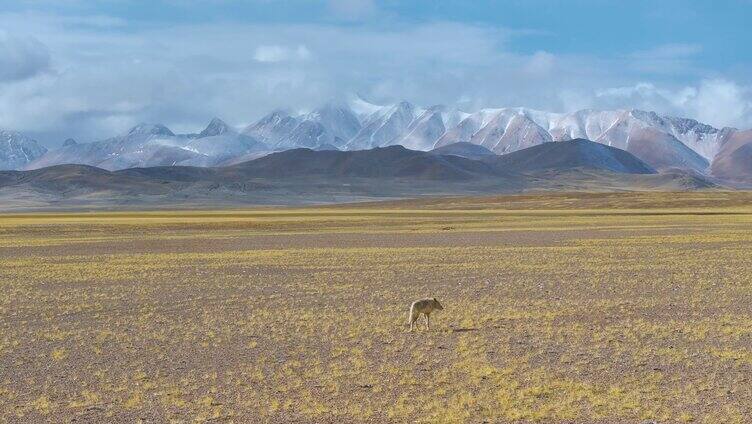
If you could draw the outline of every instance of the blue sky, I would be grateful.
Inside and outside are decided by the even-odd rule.
[[[703,1],[521,0],[478,1],[440,0],[387,1],[367,0],[13,0],[0,2],[0,127],[31,133],[52,147],[71,135],[83,142],[110,136],[142,121],[163,122],[177,131],[194,131],[215,115],[241,126],[274,108],[309,109],[328,100],[349,98],[357,94],[375,102],[385,103],[405,99],[424,105],[444,103],[470,110],[482,107],[523,106],[554,111],[569,111],[581,108],[641,108],[694,118],[718,126],[752,127],[752,33],[747,22],[752,15],[752,0]]]

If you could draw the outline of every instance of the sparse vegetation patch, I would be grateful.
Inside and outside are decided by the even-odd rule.
[[[705,423],[752,422],[752,209],[719,192],[715,207],[711,194],[674,195],[669,205],[657,202],[654,194],[626,195],[633,208],[614,208],[617,196],[600,196],[604,208],[586,194],[579,198],[588,208],[556,208],[563,200],[543,196],[508,199],[519,207],[508,210],[502,200],[465,199],[355,207],[235,211],[5,215],[0,223],[0,422],[92,421],[359,422],[450,422]],[[412,299],[438,297],[445,309],[431,316],[431,329],[408,333],[408,309]]]

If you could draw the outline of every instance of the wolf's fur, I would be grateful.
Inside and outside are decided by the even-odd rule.
[[[419,300],[412,303],[410,309],[409,318],[410,332],[413,332],[413,324],[417,329],[417,324],[415,324],[421,314],[425,314],[427,327],[430,331],[430,314],[435,310],[443,310],[443,307],[436,298],[427,298]]]

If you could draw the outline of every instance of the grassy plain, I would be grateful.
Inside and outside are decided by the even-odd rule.
[[[0,422],[193,422],[568,422],[587,423],[655,422],[752,423],[752,194],[708,192],[702,193],[584,194],[438,199],[318,208],[175,212],[79,213],[0,215]],[[435,295],[446,309],[433,315],[431,331],[405,332],[409,301]]]

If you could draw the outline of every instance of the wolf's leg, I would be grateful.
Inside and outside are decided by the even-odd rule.
[[[427,329],[430,330],[430,314],[425,314],[426,318]]]
[[[408,331],[412,332],[413,330],[413,326],[417,319],[419,315],[420,314],[415,314],[414,308],[413,310],[411,307],[409,318],[410,330]]]

